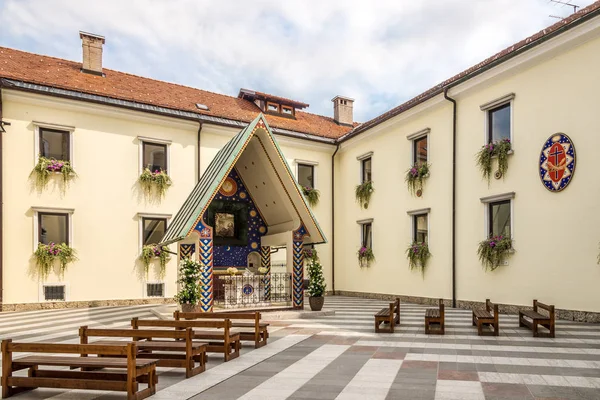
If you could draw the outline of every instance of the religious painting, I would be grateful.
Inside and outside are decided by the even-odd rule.
[[[228,238],[232,238],[235,237],[235,218],[234,214],[228,213],[215,213],[215,226],[216,236]]]
[[[570,138],[566,135],[562,133],[557,133],[548,138],[544,144],[540,155],[539,164],[539,172],[542,183],[550,192],[559,192],[563,190],[568,186],[572,179],[574,174],[576,161],[575,148]]]

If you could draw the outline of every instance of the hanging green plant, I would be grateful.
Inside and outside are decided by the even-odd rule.
[[[406,171],[405,181],[407,184],[409,191],[414,195],[418,191],[423,189],[423,184],[425,180],[429,177],[430,171],[430,164],[426,163],[416,163]]]
[[[189,258],[185,258],[180,261],[179,265],[178,278],[177,282],[180,286],[179,292],[175,295],[175,301],[182,305],[186,304],[197,305],[200,299],[200,287],[198,283],[200,276],[204,269],[200,263]]]
[[[373,183],[372,181],[366,181],[361,184],[356,186],[355,193],[355,197],[361,208],[367,209],[373,192],[374,192]]]
[[[64,189],[72,179],[76,177],[76,174],[71,165],[70,162],[56,159],[39,156],[38,162],[30,174],[30,178],[34,180],[35,187],[39,192],[45,189],[49,181],[52,174],[59,174],[62,176],[63,188]]]
[[[305,258],[308,264],[308,270],[309,282],[307,290],[309,297],[321,297],[325,293],[326,287],[325,279],[323,275],[322,265],[320,263],[317,253],[316,249],[307,249],[305,252]]]
[[[311,207],[315,207],[318,203],[319,202],[320,194],[319,190],[306,186],[302,186],[302,191],[304,196]]]
[[[144,168],[144,169],[138,180],[145,194],[150,197],[154,188],[157,192],[159,199],[163,198],[167,190],[172,184],[171,180],[167,173],[162,170],[158,170],[152,171],[148,168]]]
[[[506,138],[483,146],[476,156],[476,162],[483,176],[483,178],[487,180],[489,184],[492,173],[492,164],[494,156],[498,158],[498,168],[497,173],[503,177],[508,169],[508,157],[509,153],[512,149],[511,140]]]
[[[148,275],[150,263],[151,263],[153,259],[158,259],[160,267],[159,273],[159,277],[164,277],[166,270],[166,264],[170,257],[167,246],[159,246],[155,244],[151,244],[143,246],[139,259],[143,262],[146,276]]]
[[[39,276],[44,279],[48,277],[56,261],[59,262],[60,269],[59,276],[64,276],[68,264],[77,260],[76,251],[64,243],[58,244],[52,242],[48,244],[39,243],[34,255]]]
[[[368,267],[375,259],[375,258],[374,254],[372,250],[373,249],[363,246],[358,250],[357,254],[359,263],[361,267]]]
[[[429,251],[428,244],[423,242],[414,242],[410,245],[409,245],[406,251],[407,258],[409,262],[409,266],[411,270],[419,269],[424,277],[425,267],[426,269],[427,262],[431,255]]]
[[[494,271],[502,262],[511,251],[512,249],[512,241],[510,237],[500,235],[490,237],[490,238],[480,242],[477,253],[480,261],[486,270]]]

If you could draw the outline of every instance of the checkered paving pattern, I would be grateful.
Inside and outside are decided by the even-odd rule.
[[[302,319],[270,321],[271,340],[267,346],[257,349],[245,346],[241,358],[222,364],[222,355],[210,354],[207,372],[186,380],[178,369],[159,368],[159,391],[152,399],[360,399],[467,399],[546,399],[600,399],[600,325],[557,320],[557,338],[533,338],[530,330],[518,327],[517,316],[500,315],[501,332],[499,337],[479,337],[471,324],[470,311],[448,309],[446,316],[446,336],[425,336],[423,327],[424,305],[401,304],[401,326],[392,334],[374,334],[373,313],[386,306],[386,302],[342,297],[327,297],[324,310],[335,310],[335,315]],[[76,329],[79,325],[126,326],[126,321],[133,316],[149,317],[158,315],[146,306],[85,310],[62,310],[0,315],[0,336],[29,341],[35,340],[77,342]],[[119,394],[93,392],[38,389],[14,398],[99,399],[124,398]]]

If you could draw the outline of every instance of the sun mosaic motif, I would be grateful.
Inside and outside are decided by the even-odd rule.
[[[540,154],[540,177],[542,182],[547,189],[552,192],[559,192],[566,188],[571,181],[574,174],[576,158],[574,145],[569,137],[562,133],[552,135],[545,143]]]

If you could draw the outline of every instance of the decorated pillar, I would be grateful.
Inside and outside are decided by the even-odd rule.
[[[264,297],[265,301],[270,301],[271,295],[271,276],[270,278],[271,270],[271,250],[270,246],[261,246],[260,255],[261,253],[261,267],[266,269],[264,280]]]
[[[203,270],[200,275],[199,284],[200,288],[200,307],[203,312],[212,312],[213,308],[214,296],[213,253],[214,249],[213,232],[211,227],[204,224],[202,220],[197,223],[195,230],[199,233],[198,260],[202,266]]]
[[[293,240],[293,279],[292,277],[293,285],[293,308],[300,309],[304,309],[304,256],[303,245],[305,236],[307,236],[307,231],[303,224],[297,230],[293,231],[292,242]]]
[[[195,248],[196,250],[196,245],[192,243],[179,243],[178,260],[179,261],[186,258],[191,258],[193,259],[196,253]]]

